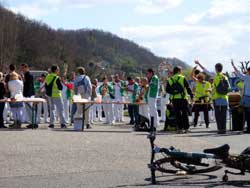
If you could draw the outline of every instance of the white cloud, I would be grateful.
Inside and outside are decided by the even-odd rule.
[[[40,1],[44,3],[42,4],[47,4],[53,6],[62,7],[79,8],[88,8],[94,6],[109,4],[117,4],[130,3],[134,1],[130,0],[101,0],[103,1],[97,0],[52,0],[54,1],[48,0],[43,0],[45,1]]]
[[[30,18],[36,19],[41,18],[41,17],[49,14],[49,11],[46,10],[41,7],[40,6],[38,3],[32,3],[34,4],[30,4],[22,5],[14,7],[10,7],[11,10],[16,13],[20,13]]]
[[[211,4],[212,4],[212,6],[208,11],[210,17],[213,18],[226,15],[235,14],[240,14],[249,13],[250,11],[250,1],[248,0],[213,0]]]
[[[207,14],[206,12],[201,12],[203,13],[196,13],[190,14],[192,15],[184,19],[185,23],[190,24],[195,24],[202,20]]]
[[[176,8],[182,4],[182,0],[140,0],[137,6],[136,7],[136,11],[140,13],[149,14],[158,14],[166,11],[170,9]]]
[[[194,13],[184,19],[185,23],[190,24],[196,24],[205,18],[209,18],[209,19],[213,20],[220,17],[229,16],[237,16],[241,15],[248,14],[250,13],[250,1],[248,0],[212,0],[211,3],[211,7],[203,12],[198,13]]]
[[[12,2],[17,2],[15,7],[11,7],[9,8],[15,12],[21,13],[31,18],[40,18],[53,12],[58,11],[63,8],[77,8],[84,9],[96,6],[107,5],[121,5],[128,4],[134,6],[136,12],[151,14],[161,13],[169,9],[178,7],[182,2],[184,0],[101,0],[46,0],[40,0],[32,1],[35,3],[21,3],[21,4],[16,0]]]
[[[17,13],[20,13],[30,18],[36,18],[34,19],[40,18],[56,11],[60,11],[60,9],[65,8],[79,8],[84,9],[89,8],[95,6],[111,4],[117,4],[132,3],[135,1],[131,0],[101,0],[103,1],[97,0],[37,0],[30,4],[26,3],[15,3],[18,5],[14,6],[8,8]],[[12,3],[14,3],[14,0],[13,1]],[[137,0],[138,3],[139,0]]]
[[[141,45],[145,46],[158,55],[166,57],[177,57],[182,59],[191,64],[194,59],[198,59],[206,63],[207,67],[212,70],[215,63],[219,62],[229,62],[231,58],[242,60],[246,60],[250,59],[250,51],[248,42],[250,39],[246,34],[250,31],[250,27],[244,22],[232,22],[214,26],[181,25],[173,25],[126,27],[120,29],[123,37],[133,40]],[[230,69],[232,67],[228,66],[226,68]]]

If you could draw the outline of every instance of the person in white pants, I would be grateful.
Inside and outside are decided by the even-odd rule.
[[[45,103],[38,103],[37,116],[37,123],[39,124],[40,122],[42,110],[42,108],[44,113],[43,116],[43,123],[49,123],[48,118],[48,106],[47,102]],[[40,78],[40,86],[38,90],[38,96],[47,100],[45,86],[45,79],[46,77],[43,73]]]
[[[114,78],[113,86],[114,92],[114,101],[117,102],[124,102],[124,85],[125,85],[123,80],[120,80],[120,78],[118,74],[116,74]],[[118,122],[124,122],[123,111],[123,109],[124,105],[122,104],[114,104],[114,111],[115,121]]]
[[[154,126],[156,130],[158,123],[158,121],[157,102],[157,98],[159,90],[159,80],[157,75],[155,75],[153,69],[148,69],[147,72],[147,77],[149,81],[148,101],[150,114],[151,115],[149,116],[154,118]]]
[[[92,82],[92,88],[91,101],[95,101],[97,97],[96,89],[97,87],[98,80],[96,79],[95,78]],[[93,106],[92,104],[89,110],[89,115],[90,123],[93,124],[96,117],[96,112],[95,103]]]
[[[95,104],[94,106],[96,112],[97,110],[97,117],[96,121],[102,122],[103,121],[102,114],[102,104]],[[96,90],[97,96],[97,101],[98,99],[100,103],[102,97],[99,91],[100,91],[99,88],[100,86],[97,86]],[[96,84],[98,85],[98,83]]]
[[[161,79],[160,90],[161,98],[160,102],[161,100],[160,106],[161,104],[161,113],[160,122],[165,122],[166,120],[166,107],[169,101],[169,96],[166,92],[165,87],[166,89],[166,84],[164,83],[164,79]]]
[[[107,102],[111,102],[112,100],[113,93],[113,89],[112,85],[109,84],[108,81],[107,77],[104,77],[102,80],[103,84],[99,87],[99,91],[102,96],[102,100],[104,103]],[[106,120],[105,124],[111,124],[111,126],[114,122],[113,105],[111,104],[103,104],[103,107],[105,115]]]

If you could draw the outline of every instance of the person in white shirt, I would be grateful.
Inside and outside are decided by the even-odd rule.
[[[114,101],[117,102],[124,102],[124,84],[125,86],[123,79],[122,81],[117,73],[114,78],[113,86],[114,92]],[[118,122],[124,122],[123,111],[124,105],[122,104],[114,104],[114,111],[115,121]]]
[[[90,120],[91,122],[98,121],[102,121],[102,105],[100,104],[95,104],[91,106],[90,111]],[[93,101],[97,100],[99,94],[100,98],[101,97],[99,92],[98,81],[97,79],[94,79],[92,85],[92,99]]]
[[[15,100],[18,98],[22,98],[23,96],[23,81],[19,80],[18,77],[19,77],[17,73],[16,72],[12,72],[11,74],[10,72],[10,80],[8,83],[8,87],[10,94],[10,96],[11,100]],[[14,124],[10,125],[10,128],[21,128],[21,123],[23,108],[23,102],[11,102],[10,105],[13,116],[14,122]]]
[[[43,107],[43,123],[49,123],[48,118],[48,103],[46,102],[44,103],[40,103],[38,104],[37,117],[37,123],[40,123],[40,119],[42,110]],[[45,81],[46,75],[44,74],[42,74],[39,81],[40,81],[40,85],[38,91],[38,96],[47,100],[45,86]]]
[[[103,108],[105,115],[106,120],[105,124],[110,124],[110,125],[114,124],[114,119],[113,108],[113,104],[111,104],[113,96],[113,89],[112,85],[108,83],[108,80],[106,76],[102,79],[103,84],[99,87],[99,91],[102,97],[102,101],[105,103],[106,102],[107,104],[103,104]]]

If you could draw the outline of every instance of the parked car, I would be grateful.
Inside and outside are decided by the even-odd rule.
[[[38,81],[36,80],[43,74],[47,75],[49,73],[47,71],[37,70],[30,70],[31,75],[33,75],[34,79],[34,81]]]

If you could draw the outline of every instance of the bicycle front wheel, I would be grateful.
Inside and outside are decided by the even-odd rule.
[[[180,170],[184,171],[188,174],[208,173],[211,172],[218,170],[222,168],[223,167],[217,164],[210,165],[206,167],[202,166],[195,165],[191,165],[186,163],[182,163],[170,157],[166,157],[155,161],[154,163],[155,167],[155,170],[159,171],[163,173],[168,173],[177,174]]]
[[[178,161],[174,160],[176,161],[172,161],[171,164],[172,165],[176,168],[178,168],[178,169],[186,171],[188,174],[192,174],[207,173],[211,172],[216,171],[222,168],[222,166],[215,163],[216,164],[210,164],[207,166],[191,165],[193,164],[182,163]]]

